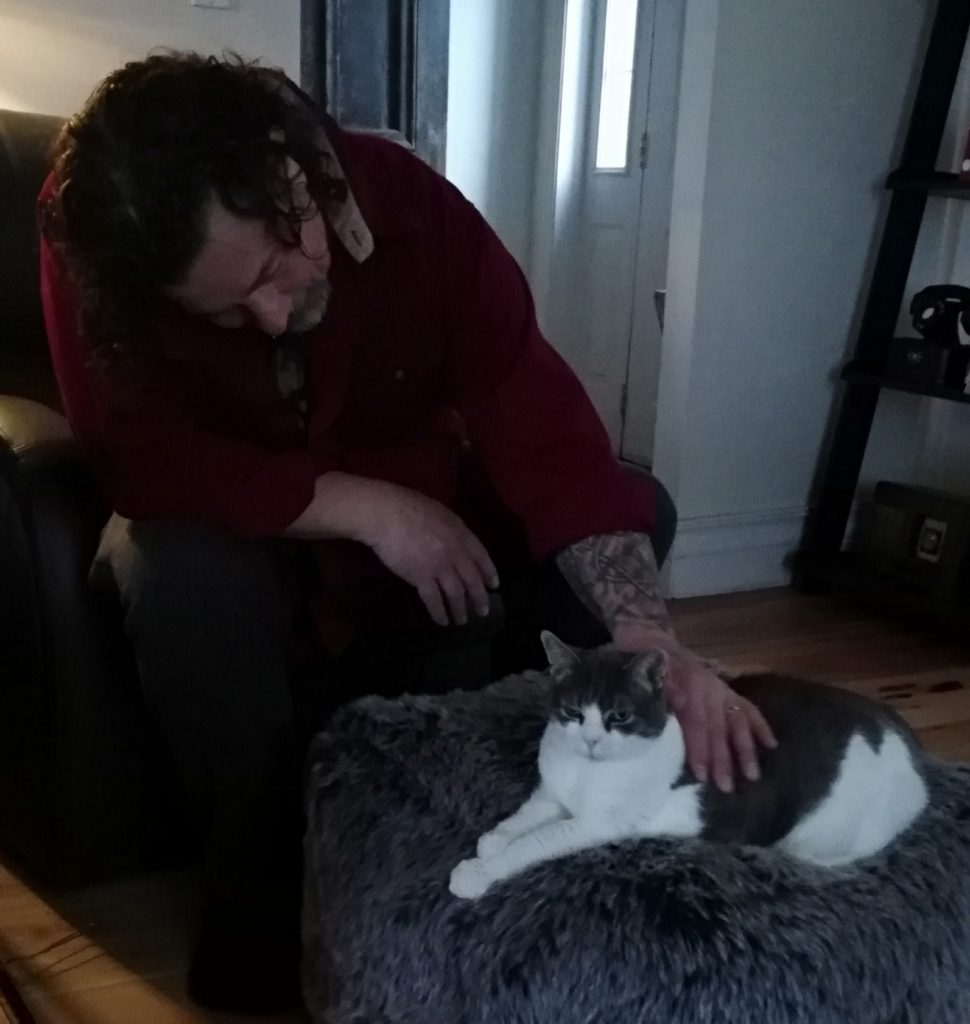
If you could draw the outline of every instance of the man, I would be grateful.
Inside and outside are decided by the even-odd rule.
[[[92,571],[93,582],[118,588],[147,703],[208,842],[207,905],[189,987],[196,1000],[216,1008],[272,1009],[295,984],[295,927],[299,873],[299,742],[291,689],[295,620],[316,642],[320,688],[341,671],[371,630],[393,626],[459,628],[487,614],[498,590],[509,620],[493,644],[498,671],[540,666],[539,629],[547,626],[575,645],[613,642],[629,651],[661,647],[669,654],[672,699],[684,725],[693,772],[733,786],[732,750],[747,777],[758,774],[755,741],[774,742],[760,715],[675,639],[660,596],[653,542],[663,532],[652,482],[622,471],[581,385],[540,334],[523,274],[476,211],[454,188],[398,145],[341,130],[280,74],[241,62],[176,53],[130,64],[109,76],[58,138],[52,172],[42,194],[42,289],[50,344],[68,418],[103,476],[114,509]]]

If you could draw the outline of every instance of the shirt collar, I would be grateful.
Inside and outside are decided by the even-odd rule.
[[[354,192],[347,179],[343,166],[334,148],[328,133],[321,123],[318,131],[317,144],[329,161],[328,174],[333,178],[344,183],[343,195],[339,198],[328,198],[323,205],[325,214],[337,237],[355,261],[362,264],[372,253],[374,248],[374,238],[357,202]]]

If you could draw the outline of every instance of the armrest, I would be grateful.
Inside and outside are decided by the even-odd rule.
[[[19,545],[23,557],[34,565],[33,572],[53,583],[58,574],[85,578],[99,535],[109,511],[98,484],[63,415],[36,401],[0,394],[0,506],[6,525],[7,553]],[[55,589],[61,589],[64,581],[59,579]]]
[[[80,456],[67,421],[61,414],[46,406],[32,400],[9,395],[0,395],[0,444],[18,459],[51,453],[60,456]]]
[[[123,634],[118,601],[87,586],[88,571],[109,509],[97,480],[62,416],[38,402],[0,395],[0,720],[7,728],[0,749],[0,839],[46,877],[65,881],[109,872],[132,859],[141,796],[144,737],[139,699]]]
[[[36,553],[55,543],[62,551],[77,548],[73,561],[90,559],[99,534],[109,512],[97,481],[66,420],[60,413],[36,401],[9,395],[0,395],[0,491],[5,497],[4,513],[8,517],[16,513]]]

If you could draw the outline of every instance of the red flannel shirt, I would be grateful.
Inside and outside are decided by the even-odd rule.
[[[332,297],[323,323],[310,335],[307,429],[277,388],[271,339],[255,329],[225,330],[172,307],[158,326],[164,355],[148,373],[134,369],[93,370],[69,280],[53,249],[41,243],[42,295],[50,346],[67,416],[79,442],[95,460],[114,508],[131,519],[176,518],[216,522],[253,539],[278,534],[308,506],[316,476],[336,469],[407,485],[460,510],[489,544],[485,508],[460,507],[457,476],[463,450],[475,458],[505,508],[521,523],[534,560],[589,535],[626,530],[649,531],[653,524],[653,484],[620,470],[606,433],[579,381],[539,332],[529,288],[519,267],[472,205],[450,184],[402,147],[372,136],[347,133],[325,118],[325,130],[363,219],[364,240],[329,212]]]

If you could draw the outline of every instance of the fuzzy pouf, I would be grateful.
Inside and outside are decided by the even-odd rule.
[[[459,860],[474,855],[477,838],[523,802],[537,781],[536,752],[544,721],[545,676],[529,673],[480,691],[394,700],[367,698],[341,710],[314,743],[308,767],[304,981],[308,1007],[318,1024],[770,1024],[964,1024],[970,1023],[970,768],[929,761],[930,809],[885,853],[847,869],[829,870],[805,865],[768,850],[658,839],[625,842],[542,865],[494,888],[476,903],[457,899],[448,892],[449,873]]]

